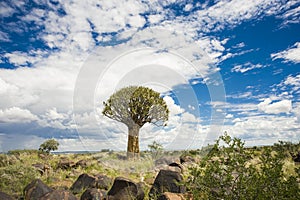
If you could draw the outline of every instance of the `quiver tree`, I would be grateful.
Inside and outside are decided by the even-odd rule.
[[[130,86],[119,90],[112,95],[110,97],[104,104],[103,114],[108,117],[117,121],[124,123],[128,128],[128,135],[127,158],[134,158],[139,157],[139,131],[142,126],[147,123],[151,123],[155,125],[160,126],[166,125],[168,118],[169,111],[167,107],[166,102],[161,98],[159,93],[149,88],[140,86]]]

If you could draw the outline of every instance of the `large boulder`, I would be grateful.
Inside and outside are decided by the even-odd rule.
[[[111,200],[121,200],[119,199],[126,200],[143,200],[145,195],[143,190],[141,184],[137,184],[130,180],[122,177],[117,177],[114,181],[114,182],[112,187],[108,193],[108,199]]]
[[[31,183],[26,186],[24,190],[24,194],[25,200],[29,200],[38,199],[47,193],[48,193],[54,190],[52,189],[45,184],[39,179],[36,179],[31,182]]]
[[[49,172],[50,168],[50,166],[46,164],[38,163],[31,165],[38,170],[36,171],[39,171],[41,175],[44,175],[46,173],[47,174]]]
[[[96,178],[87,174],[81,174],[71,187],[70,190],[75,194],[77,194],[90,187],[93,187],[95,184]]]
[[[99,189],[93,188],[88,188],[82,195],[80,199],[81,200],[103,200],[107,198],[107,195],[105,191]]]
[[[76,167],[86,168],[88,166],[88,162],[85,160],[78,160],[80,161],[76,162],[75,167],[78,168]]]
[[[71,187],[70,190],[75,194],[77,194],[83,191],[88,188],[94,188],[108,190],[110,187],[113,181],[111,178],[105,175],[100,174],[95,176],[91,176],[87,174],[81,174]]]
[[[13,198],[9,195],[5,193],[0,191],[0,200],[13,200]]]
[[[57,166],[58,169],[62,169],[65,170],[70,169],[76,167],[76,163],[73,161],[69,160],[66,158],[62,158],[59,162]]]
[[[187,155],[181,155],[180,158],[180,162],[181,164],[186,163],[195,163],[196,162],[195,158],[191,157],[193,156]]]
[[[54,190],[52,191],[48,193],[47,193],[38,200],[77,200],[77,199],[73,194],[68,191],[60,190]]]
[[[102,174],[99,174],[95,176],[96,180],[95,181],[95,187],[99,189],[101,189],[108,190],[112,184],[113,180],[113,179],[107,176]]]
[[[160,170],[160,171],[157,176],[149,193],[149,197],[152,198],[157,197],[161,195],[165,192],[180,193],[184,193],[185,191],[185,187],[179,184],[182,182],[182,178],[181,173],[171,170]]]

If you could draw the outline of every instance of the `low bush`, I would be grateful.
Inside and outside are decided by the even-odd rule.
[[[28,166],[21,163],[16,163],[18,164],[10,165],[4,168],[0,168],[0,190],[12,195],[18,197],[22,196],[22,192],[25,186],[30,183],[33,179],[41,177],[38,171],[31,166]]]
[[[12,150],[8,151],[8,155],[19,155],[24,154],[28,155],[37,154],[38,152],[38,150],[32,149],[28,149],[20,150],[22,149],[18,149],[16,150]]]
[[[199,165],[189,168],[189,172],[185,181],[186,186],[195,199],[222,199],[226,200],[239,199],[262,199],[260,200],[269,199],[298,199],[300,195],[300,190],[299,186],[300,174],[298,169],[294,170],[295,176],[286,176],[284,173],[284,166],[286,159],[286,155],[284,151],[279,150],[280,144],[276,145],[277,150],[275,151],[270,147],[263,148],[259,157],[255,157],[253,153],[254,149],[248,149],[244,147],[244,143],[239,138],[231,138],[229,135],[225,134],[218,139],[210,152],[200,161]]]

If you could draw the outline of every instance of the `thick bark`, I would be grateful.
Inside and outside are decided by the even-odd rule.
[[[128,140],[127,153],[127,157],[128,159],[132,159],[139,158],[140,153],[139,146],[139,134],[140,126],[136,124],[133,125],[128,127]]]

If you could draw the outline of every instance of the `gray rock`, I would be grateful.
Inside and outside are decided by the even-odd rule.
[[[60,169],[66,170],[69,169],[74,168],[76,165],[74,161],[71,161],[67,159],[62,159],[58,164],[57,168]]]
[[[105,175],[101,174],[97,175],[94,177],[96,178],[95,183],[95,187],[99,189],[101,189],[108,190],[112,184],[113,180],[113,179]]]
[[[88,162],[85,160],[78,160],[80,161],[76,162],[75,166],[76,168],[80,166],[82,168],[86,168],[88,166]]]
[[[181,164],[186,163],[192,163],[196,162],[195,158],[191,157],[193,156],[187,155],[181,155],[180,158],[180,162]]]
[[[96,178],[91,176],[87,174],[81,174],[71,187],[70,190],[75,194],[77,194],[90,187],[93,187],[95,184]]]
[[[159,174],[157,176],[149,193],[149,197],[152,198],[157,197],[161,195],[165,192],[180,193],[184,193],[185,191],[185,187],[179,184],[182,182],[182,178],[181,173],[177,172],[178,171],[166,170],[160,170]]]
[[[119,177],[117,177],[114,181],[114,182],[112,187],[108,193],[108,199],[111,200],[121,200],[119,199],[126,200],[143,200],[145,195],[141,184],[137,184],[130,180],[125,178]]]
[[[47,193],[48,193],[54,190],[52,189],[42,182],[40,179],[35,179],[37,180],[34,180],[29,184],[25,187],[24,192],[24,194],[25,200],[33,200],[38,199]]]
[[[32,166],[37,169],[40,173],[42,175],[44,175],[46,173],[47,174],[50,169],[50,166],[46,164],[38,163],[34,164]]]

